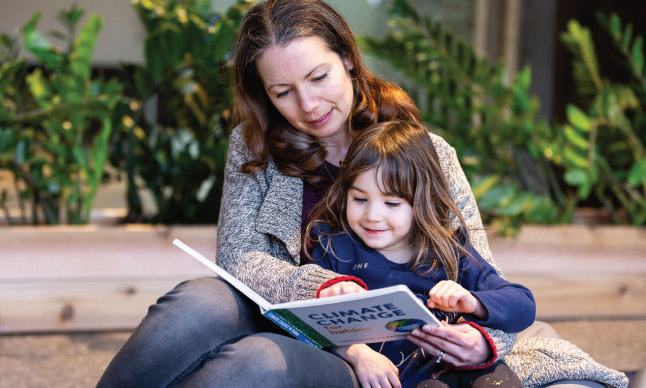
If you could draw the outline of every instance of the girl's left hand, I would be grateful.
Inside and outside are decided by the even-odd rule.
[[[454,325],[450,325],[443,322],[441,326],[434,326],[426,325],[420,329],[416,329],[406,338],[411,342],[422,348],[427,352],[435,356],[439,356],[442,351],[445,354],[442,361],[448,365],[454,367],[469,367],[482,364],[491,359],[493,355],[487,341],[484,337],[482,333],[475,328],[468,324]]]

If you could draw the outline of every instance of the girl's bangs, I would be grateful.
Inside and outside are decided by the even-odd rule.
[[[352,164],[349,170],[351,176],[347,177],[353,182],[358,175],[366,171],[375,170],[378,184],[380,190],[384,195],[400,197],[412,204],[413,198],[415,179],[410,170],[409,162],[405,161],[402,157],[375,152],[369,152],[368,155],[362,155],[357,157]]]

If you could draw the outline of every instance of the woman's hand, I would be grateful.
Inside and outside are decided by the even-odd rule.
[[[343,281],[334,284],[324,289],[319,292],[319,297],[321,298],[326,297],[363,292],[367,291],[363,287],[352,281]]]
[[[416,329],[406,338],[411,342],[422,348],[427,352],[435,356],[439,356],[441,352],[444,352],[443,362],[453,367],[465,367],[476,366],[490,360],[493,355],[488,343],[480,331],[468,324],[454,325],[449,325],[443,322],[441,326],[424,325],[421,329]]]
[[[355,344],[357,345],[342,346],[335,348],[336,352],[352,365],[358,380],[363,388],[401,388],[401,384],[398,377],[398,369],[388,358],[373,350],[368,346],[364,344]]]
[[[438,282],[430,291],[427,304],[429,308],[435,308],[443,311],[450,312],[466,313],[475,315],[477,318],[484,319],[488,318],[488,313],[480,301],[470,292],[454,281],[446,280]]]

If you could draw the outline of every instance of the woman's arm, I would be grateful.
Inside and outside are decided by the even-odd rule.
[[[241,172],[240,168],[243,163],[251,160],[252,156],[242,138],[242,133],[240,125],[233,132],[229,140],[222,201],[218,226],[217,263],[234,276],[273,303],[314,298],[317,290],[325,282],[339,275],[315,265],[298,266],[300,249],[300,226],[302,206],[302,181],[297,178],[283,176],[272,165],[265,171],[249,175]]]
[[[453,199],[460,211],[467,225],[471,244],[480,254],[484,260],[485,260],[495,268],[497,273],[504,277],[502,272],[496,265],[491,253],[483,226],[479,211],[468,181],[459,163],[455,150],[442,138],[434,134],[430,134],[437,152],[439,159]],[[488,328],[484,328],[495,346],[498,357],[503,358],[512,348],[515,342],[515,334],[505,332]],[[453,221],[457,228],[457,216]]]

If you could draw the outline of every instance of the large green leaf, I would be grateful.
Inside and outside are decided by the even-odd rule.
[[[573,72],[574,78],[577,83],[577,88],[582,95],[592,95],[603,88],[603,83],[600,73],[596,53],[590,32],[587,28],[583,27],[575,20],[570,20],[567,24],[567,31],[560,34],[560,38],[566,45],[574,56],[573,65]]]
[[[577,169],[571,169],[565,172],[564,179],[568,184],[574,185],[572,186],[577,186],[585,184],[588,180],[588,175],[585,170]]]
[[[637,187],[641,184],[646,186],[646,159],[642,159],[634,163],[629,172],[628,178],[627,180],[629,185],[633,187]]]
[[[14,135],[11,129],[7,128],[6,129],[0,128],[0,153],[4,153],[9,151],[13,148],[14,144]]]
[[[37,59],[41,61],[47,66],[51,68],[59,68],[62,63],[62,58],[61,56],[50,42],[41,35],[36,29],[41,13],[38,12],[34,14],[30,20],[22,27],[25,49],[32,53]]]
[[[642,37],[638,36],[635,40],[632,47],[631,54],[631,58],[634,66],[638,75],[643,73],[644,61],[643,44]]]
[[[70,55],[72,73],[84,80],[89,79],[91,73],[92,61],[92,54],[96,41],[98,35],[102,27],[102,18],[96,14],[89,15],[88,21],[83,28],[75,42],[73,51]]]
[[[570,123],[577,128],[585,131],[589,131],[591,127],[590,120],[584,112],[576,106],[571,104],[568,104],[566,111],[567,116]]]

